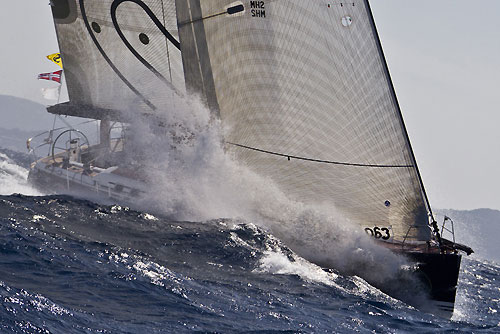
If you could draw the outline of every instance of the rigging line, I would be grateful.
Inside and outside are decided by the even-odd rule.
[[[67,126],[65,127],[71,128],[69,129],[75,128],[72,125],[63,118],[62,117],[61,115],[56,115],[60,120],[62,122]]]
[[[108,64],[118,76],[137,96],[141,98],[146,105],[153,110],[157,109],[155,105],[154,105],[133,86],[118,69],[107,55],[101,46],[97,39],[93,33],[87,18],[85,10],[84,0],[79,0],[80,7],[82,18],[84,22],[88,32],[92,39],[95,45],[101,54]]]
[[[302,157],[290,155],[269,151],[256,148],[239,144],[228,142],[226,142],[227,144],[263,153],[265,153],[277,156],[285,157],[289,159],[294,159],[313,162],[324,163],[329,164],[349,166],[358,167],[383,168],[414,168],[414,165],[389,165],[369,164],[353,163],[324,160],[315,159]]]

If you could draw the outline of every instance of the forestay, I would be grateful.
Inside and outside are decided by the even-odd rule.
[[[198,66],[187,80],[197,81],[208,101],[216,101],[224,127],[227,146],[239,160],[259,173],[272,179],[292,198],[309,203],[321,203],[334,206],[346,216],[382,239],[415,241],[429,240],[431,236],[426,205],[418,173],[367,1],[283,0],[243,1],[223,0],[176,0],[184,61],[197,61]],[[206,49],[209,59],[199,59]],[[242,5],[244,12],[235,8]]]
[[[167,107],[171,101],[172,94],[185,91],[184,76],[178,38],[174,0],[52,0],[51,5],[63,63],[70,102],[53,108],[52,112],[71,114],[84,117],[99,118],[109,117],[108,113],[114,117],[122,111],[131,109],[135,113],[154,113],[159,109]]]

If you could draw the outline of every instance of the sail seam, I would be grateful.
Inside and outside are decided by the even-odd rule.
[[[251,150],[263,153],[271,154],[272,155],[284,157],[289,159],[294,159],[313,162],[340,165],[358,167],[383,168],[414,168],[414,165],[395,165],[387,164],[370,164],[354,163],[344,162],[325,160],[315,159],[291,155],[275,152],[265,150],[248,146],[243,145],[229,142],[225,142],[228,144],[234,146]]]

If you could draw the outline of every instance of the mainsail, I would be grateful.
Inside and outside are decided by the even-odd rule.
[[[168,105],[174,92],[182,94],[185,90],[184,75],[178,39],[176,14],[174,0],[52,0],[51,5],[64,67],[70,102],[49,108],[51,112],[63,114],[101,119],[106,118],[120,119],[122,110],[132,108],[133,112],[150,114]]]
[[[428,241],[431,236],[426,198],[385,62],[367,0],[333,1],[275,0],[99,0],[51,0],[70,98],[69,103],[52,107],[52,112],[100,119],[119,118],[122,111],[132,108],[134,112],[150,114],[170,103],[173,93],[200,92],[212,111],[219,115],[224,126],[226,146],[238,160],[257,172],[272,179],[290,197],[304,202],[333,205],[347,217],[382,239],[413,241]]]
[[[184,61],[196,62],[198,66],[187,76],[194,75],[208,101],[215,101],[224,127],[227,147],[241,162],[277,183],[285,193],[298,200],[308,203],[323,203],[334,206],[347,217],[383,239],[413,241],[428,241],[431,237],[427,205],[424,192],[368,4],[366,0],[335,1],[273,0],[254,1],[212,0],[177,0],[178,24]],[[208,54],[208,59],[200,59],[200,51]]]

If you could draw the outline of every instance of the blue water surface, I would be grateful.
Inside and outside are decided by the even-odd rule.
[[[357,277],[344,276],[334,271],[328,273],[300,258],[277,239],[249,222],[236,222],[222,219],[204,222],[179,222],[118,206],[105,206],[64,196],[31,197],[20,195],[0,196],[0,333],[177,333],[186,332],[233,333],[237,332],[272,333],[500,333],[498,310],[500,306],[499,267],[495,264],[470,258],[463,261],[455,315],[451,321],[415,309],[386,295]]]

